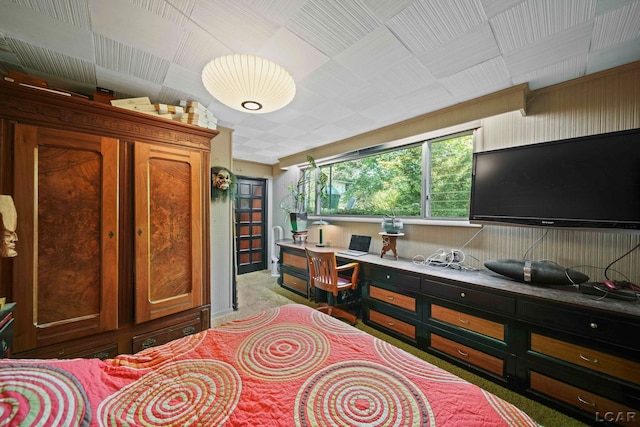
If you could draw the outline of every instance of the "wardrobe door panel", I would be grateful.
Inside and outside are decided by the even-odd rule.
[[[16,258],[15,282],[20,284],[17,288],[18,316],[16,336],[16,352],[51,344],[117,328],[117,251],[118,143],[117,139],[24,125],[16,125],[15,158],[17,167],[15,200],[18,212],[20,257]]]
[[[135,142],[135,165],[136,283],[136,324],[201,305],[203,300],[203,268],[201,260],[203,235],[202,169],[201,153],[192,150]]]

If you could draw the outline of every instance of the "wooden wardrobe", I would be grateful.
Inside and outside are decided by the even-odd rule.
[[[89,357],[109,358],[121,353],[131,353],[206,329],[210,323],[210,275],[209,234],[210,155],[212,139],[219,132],[71,96],[0,82],[0,194],[12,194],[18,213],[18,257],[2,260],[0,267],[0,295],[17,304],[14,313],[15,323],[12,358]]]

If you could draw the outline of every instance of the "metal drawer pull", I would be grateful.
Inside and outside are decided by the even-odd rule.
[[[581,354],[579,354],[580,359],[581,359],[587,362],[594,364],[598,364],[599,362],[599,360],[597,358],[593,359],[587,357]]]
[[[394,326],[394,324],[395,323],[391,322],[386,323],[389,325],[387,326]]]
[[[185,327],[182,331],[183,336],[185,336],[190,335],[195,333],[195,327],[193,326],[187,326],[189,327]]]
[[[459,318],[459,321],[464,324],[466,325],[470,324],[470,321],[463,319]]]
[[[466,294],[463,292],[461,292],[460,295],[462,298],[466,297]]]
[[[583,398],[579,396],[577,396],[578,401],[582,403],[591,407],[595,407],[598,406],[594,403],[590,402]]]
[[[389,301],[393,301],[395,298],[391,296],[389,296],[387,298]]]
[[[150,348],[156,345],[157,342],[156,339],[152,338],[148,338],[141,344],[141,348],[144,349]]]
[[[390,275],[386,275],[386,279],[390,279],[392,277]]]
[[[592,329],[596,329],[598,328],[598,324],[594,322],[592,322],[591,321],[590,326]]]
[[[461,351],[463,350],[458,349],[457,351],[460,355],[464,357],[468,357],[469,355],[468,353]]]
[[[109,358],[109,353],[107,352],[99,352],[95,354],[92,356],[95,358],[101,359],[99,360],[104,360]]]

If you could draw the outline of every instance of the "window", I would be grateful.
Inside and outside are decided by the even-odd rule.
[[[312,169],[305,170],[306,182],[315,182],[322,173],[328,178],[323,190],[316,189],[311,185],[307,186],[307,212],[319,215],[341,215],[378,216],[388,214],[405,217],[451,219],[468,219],[473,146],[473,132],[468,132],[452,135],[392,149],[378,147],[345,155],[338,161]],[[320,194],[311,194],[317,190]]]

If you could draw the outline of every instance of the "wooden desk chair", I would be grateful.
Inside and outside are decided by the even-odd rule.
[[[310,286],[326,291],[328,296],[328,304],[319,306],[318,310],[325,312],[331,316],[344,319],[355,325],[357,316],[347,311],[343,306],[337,305],[337,301],[340,291],[356,290],[358,282],[359,263],[354,262],[338,266],[336,260],[335,252],[320,251],[316,251],[306,248],[309,271]],[[339,276],[339,272],[352,270],[350,278],[344,278]]]

